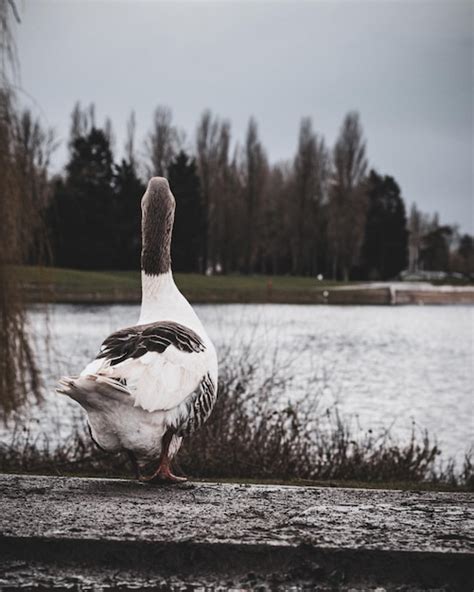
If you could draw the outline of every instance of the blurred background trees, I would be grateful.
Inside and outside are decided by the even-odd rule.
[[[181,271],[198,273],[201,269],[204,249],[204,223],[200,183],[195,159],[190,159],[184,151],[180,152],[168,167],[168,178],[176,201],[179,205],[180,212],[175,221],[172,239],[173,266]]]
[[[367,167],[366,146],[358,114],[353,112],[347,114],[344,120],[333,151],[333,165],[328,213],[328,239],[333,279],[349,280],[351,276],[351,271],[358,266],[366,219],[367,195],[366,191],[365,176]]]
[[[150,174],[168,176],[177,202],[175,234],[172,249],[175,270],[200,273],[285,274],[322,276],[339,280],[360,279],[383,280],[395,278],[403,271],[435,270],[463,274],[473,273],[473,240],[469,235],[460,236],[456,227],[441,225],[437,217],[423,214],[413,204],[408,219],[401,189],[393,176],[370,170],[362,124],[358,113],[350,112],[345,116],[333,148],[328,146],[323,136],[314,131],[311,118],[301,119],[294,157],[284,162],[270,164],[255,118],[250,118],[243,144],[233,143],[230,123],[205,110],[198,122],[194,139],[185,143],[185,134],[173,123],[171,110],[164,106],[157,106],[141,151],[136,149],[134,113],[127,122],[127,139],[119,160],[114,153],[112,125],[108,119],[101,127],[96,123],[94,105],[83,108],[77,103],[72,111],[69,144],[69,160],[62,175],[57,175],[45,191],[46,167],[42,179],[42,194],[48,196],[39,209],[45,209],[54,252],[54,264],[64,267],[99,269],[137,269],[139,264],[140,240],[140,201]],[[32,147],[39,143],[44,151],[52,140],[35,129],[30,116],[23,123],[26,151],[37,164],[48,161]],[[32,140],[30,134],[42,139]]]
[[[290,204],[290,216],[293,228],[292,253],[292,273],[299,275],[310,273],[314,275],[319,272],[324,265],[323,252],[323,239],[326,234],[325,229],[324,207],[328,196],[329,165],[330,165],[329,155],[323,139],[313,132],[311,118],[303,118],[300,125],[297,151],[294,161],[292,174],[293,178],[293,204]]]
[[[146,167],[148,177],[155,176],[167,176],[168,168],[178,149],[179,143],[179,134],[177,129],[172,123],[172,112],[170,108],[166,106],[158,106],[155,110],[152,123],[152,128],[146,140],[145,145],[148,161]]]
[[[361,272],[363,276],[374,280],[378,279],[387,280],[394,277],[402,270],[406,269],[408,264],[408,234],[405,207],[398,184],[391,176],[382,177],[372,169],[366,182],[367,209],[363,243],[362,247]]]
[[[86,134],[77,136],[72,143],[70,160],[67,165],[65,178],[57,184],[55,217],[56,223],[54,232],[56,261],[58,265],[80,268],[100,269],[117,266],[115,247],[119,240],[118,232],[121,224],[116,225],[118,210],[113,189],[114,169],[112,154],[109,140],[103,130],[92,126]]]
[[[2,111],[4,175],[1,181],[6,196],[13,189],[13,176],[22,200],[26,200],[27,224],[13,207],[4,211],[3,222],[15,228],[22,238],[10,242],[3,253],[9,260],[33,264],[48,260],[57,266],[84,269],[138,269],[140,257],[140,201],[150,175],[168,176],[177,201],[175,237],[172,249],[175,270],[203,273],[285,274],[321,276],[340,280],[361,279],[385,280],[397,277],[402,271],[434,270],[468,275],[473,273],[473,238],[469,235],[460,236],[457,227],[440,224],[437,216],[423,214],[413,205],[408,216],[400,186],[392,175],[369,169],[365,137],[358,112],[348,112],[332,148],[315,129],[309,116],[300,121],[294,157],[282,162],[270,163],[254,117],[250,118],[243,144],[233,141],[230,122],[206,110],[198,121],[195,134],[186,141],[186,134],[175,125],[170,108],[159,104],[153,114],[150,128],[141,144],[135,138],[136,122],[134,112],[128,120],[125,147],[117,151],[110,119],[99,125],[96,120],[94,104],[84,108],[77,102],[71,113],[68,161],[63,171],[51,177],[50,157],[56,145],[54,135],[28,112],[17,109],[11,89],[4,84]],[[45,226],[50,242],[43,241]]]

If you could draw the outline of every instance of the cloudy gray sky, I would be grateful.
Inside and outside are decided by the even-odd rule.
[[[22,87],[35,99],[37,111],[66,141],[71,110],[75,101],[95,102],[99,121],[110,115],[114,125],[118,148],[122,147],[126,120],[132,108],[136,111],[139,138],[145,135],[156,104],[170,105],[176,123],[187,131],[191,142],[199,115],[206,107],[232,121],[234,140],[242,141],[249,116],[255,115],[263,142],[272,161],[289,158],[294,154],[300,117],[310,115],[316,128],[332,145],[345,112],[356,109],[360,113],[367,140],[369,163],[381,172],[395,176],[408,203],[415,201],[425,212],[439,211],[442,222],[460,224],[463,230],[473,232],[473,3],[454,0],[421,1],[271,2],[177,2],[50,1],[26,0],[20,4],[22,19],[18,35]],[[56,165],[65,164],[64,141],[56,156]]]

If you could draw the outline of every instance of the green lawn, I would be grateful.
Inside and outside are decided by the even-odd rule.
[[[26,266],[14,269],[21,281],[27,286],[42,289],[46,289],[50,288],[61,291],[73,291],[79,293],[85,293],[93,291],[98,291],[113,292],[117,290],[140,290],[140,276],[139,272],[117,272],[113,271],[107,272],[84,271],[68,269],[45,267]]]
[[[338,290],[334,289],[351,283],[328,281],[322,281],[309,277],[255,275],[251,276],[228,275],[205,276],[198,274],[186,274],[178,273],[174,275],[176,283],[185,296],[193,303],[270,303],[368,305],[387,305],[392,302],[389,288],[382,285],[374,289]],[[141,302],[140,271],[84,271],[56,268],[25,266],[12,268],[12,272],[17,274],[24,285],[28,299],[33,302],[99,303],[116,303]],[[416,286],[412,302],[443,304],[474,303],[473,294],[469,295],[446,292],[428,300],[421,293],[416,295]],[[353,287],[359,282],[352,282]]]
[[[187,274],[178,273],[174,276],[179,289],[193,302],[299,302],[306,303],[314,302],[317,294],[321,289],[343,284],[339,282],[319,281],[314,278],[286,276],[241,276],[237,275],[217,276],[205,276],[198,274]],[[84,271],[56,268],[27,266],[14,269],[34,300],[41,299],[63,301],[85,300],[102,301],[115,301],[140,300],[140,271]]]

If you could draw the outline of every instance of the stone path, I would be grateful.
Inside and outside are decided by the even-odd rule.
[[[0,588],[61,582],[75,589],[151,587],[161,590],[207,589],[264,590],[472,590],[474,586],[474,495],[462,493],[406,492],[356,489],[193,483],[176,486],[151,486],[124,480],[116,480],[0,475]]]

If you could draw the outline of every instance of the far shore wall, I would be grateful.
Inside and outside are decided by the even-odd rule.
[[[216,291],[205,290],[185,291],[184,295],[193,303],[272,303],[305,304],[364,305],[403,305],[416,304],[420,305],[465,304],[474,304],[474,288],[461,290],[455,288],[450,290],[445,287],[441,290],[434,287],[433,290],[425,289],[394,289],[388,286],[377,288],[341,288],[305,290],[274,290],[270,288],[259,290],[254,289],[250,290],[220,289]],[[40,289],[32,285],[26,286],[27,298],[32,303],[106,304],[121,303],[139,304],[141,300],[141,290],[132,290],[83,291],[79,292],[62,290],[57,287],[47,287]]]

